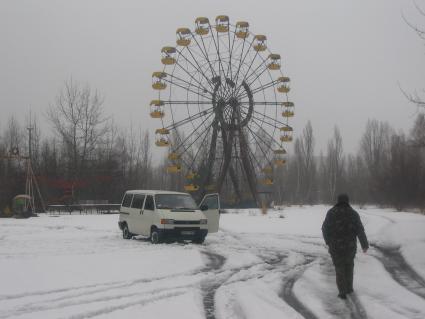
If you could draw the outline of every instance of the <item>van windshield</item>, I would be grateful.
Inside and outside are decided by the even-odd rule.
[[[178,194],[156,194],[155,197],[156,207],[159,209],[188,209],[192,210],[197,209],[197,205],[193,199],[190,195]]]

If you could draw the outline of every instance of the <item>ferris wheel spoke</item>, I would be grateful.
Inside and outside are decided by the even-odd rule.
[[[228,32],[229,50],[229,61],[227,70],[226,75],[226,79],[229,75],[229,70],[230,72],[230,78],[232,78],[232,57],[233,51],[236,35],[235,31],[234,33],[233,31],[233,36],[232,45],[230,45],[230,28],[229,26],[227,34]]]
[[[261,165],[258,160],[254,153],[253,152],[251,148],[248,148],[247,152],[249,160],[251,163],[252,164],[256,164],[252,166],[256,166],[260,171],[262,169]]]
[[[251,90],[251,94],[255,94],[264,91],[269,88],[274,86],[277,83],[279,83],[279,80],[274,80],[270,82],[259,86]],[[243,94],[238,95],[238,98],[241,99],[248,96],[249,95],[245,92],[241,93]]]
[[[261,59],[262,61],[257,68],[250,73],[250,74],[245,77],[245,81],[248,82],[248,79],[252,76],[256,74],[257,74],[257,70],[262,66],[266,66],[264,68],[254,80],[250,82],[250,85],[260,76],[266,71],[268,70],[268,66],[266,64],[268,60],[264,58],[260,55],[258,55]]]
[[[253,122],[252,123],[256,125],[259,129],[263,131],[265,135],[267,135],[271,142],[268,144],[270,147],[274,144],[273,143],[280,145],[279,144],[270,133],[267,132],[261,125],[257,123],[255,119],[251,121]]]
[[[251,85],[263,74],[269,69],[265,68],[261,73],[257,74],[256,78],[249,83],[249,85]],[[271,83],[273,85],[279,82],[279,80],[277,79],[275,80],[274,80],[266,84],[269,87]]]
[[[261,74],[268,69],[266,64],[267,60],[268,59],[262,59],[263,61],[253,70],[252,70],[250,74],[244,77],[244,79],[247,83],[248,81],[248,79],[255,74],[257,74],[257,71],[263,66],[265,66],[264,69]]]
[[[213,93],[207,89],[202,83],[195,78],[182,66],[176,60],[176,65],[186,73],[198,86],[196,86],[192,84],[192,86],[194,86],[202,89],[205,94],[207,92],[211,94]],[[181,79],[179,79],[179,80],[183,81],[187,83],[187,82]],[[177,77],[173,75],[173,77],[177,78]]]
[[[171,79],[175,79],[181,82],[183,82],[183,84],[175,82],[171,80],[171,81],[166,78],[164,80],[169,83],[180,87],[186,90],[189,90],[190,87],[196,88],[201,90],[206,93],[210,93],[212,96],[212,92],[211,92],[207,90],[202,86],[199,86],[197,85],[180,78],[181,77],[175,76],[177,75],[167,73],[167,75],[171,77]],[[195,91],[191,91],[192,93],[200,95],[208,99],[212,99],[212,98],[208,96]],[[187,87],[183,86],[184,83],[185,84],[189,86]],[[200,83],[196,81],[197,84]]]
[[[246,57],[250,51],[251,48],[253,43],[254,43],[254,37],[251,41],[246,53],[245,54],[245,55],[242,59],[244,47],[246,41],[245,40],[245,38],[243,42],[244,42],[244,43],[241,54],[241,59],[240,57],[238,68],[234,79],[232,79],[234,83],[237,83],[238,81],[240,70],[242,65],[243,65],[246,58]]]
[[[269,165],[272,166],[272,162],[268,159],[268,157],[266,153],[261,146],[261,143],[259,143],[259,140],[263,143],[270,149],[271,147],[271,143],[268,143],[265,141],[256,133],[252,129],[248,127],[248,129],[251,133],[253,137],[256,142],[256,144],[260,150],[264,157],[264,158]]]
[[[212,84],[210,79],[205,75],[205,72],[203,72],[201,66],[200,66],[198,61],[194,56],[192,52],[187,45],[186,49],[189,53],[194,61],[195,61],[196,65],[194,64],[184,55],[182,50],[178,50],[177,48],[177,52],[179,53],[179,57],[181,57],[194,68],[198,73],[204,77],[212,89],[215,86]]]
[[[208,126],[207,129],[206,133],[205,131],[204,137],[201,142],[201,147],[198,147],[198,150],[197,150],[193,159],[189,167],[189,169],[192,169],[193,166],[196,160],[196,159],[202,148],[202,145],[204,145],[205,141],[208,136],[208,134],[212,126]],[[198,140],[201,135],[200,135],[194,140],[196,141],[193,141],[192,145]],[[184,150],[183,152],[185,152]]]
[[[219,38],[219,34],[216,30],[217,42],[215,41],[215,37],[214,37],[211,25],[209,23],[209,27],[211,34],[212,39],[217,53],[219,65],[219,75],[221,80],[222,76],[221,75],[225,76],[225,73],[222,61],[222,58],[220,53],[220,49],[219,42],[220,44]],[[229,91],[230,90],[228,84],[226,79],[226,81],[223,89],[224,91],[224,95],[227,95]]]
[[[267,152],[262,149],[261,145],[265,145],[269,150],[272,146],[273,142],[268,142],[263,138],[256,132],[251,128],[247,127],[250,132],[253,138],[256,142],[256,144],[260,150],[264,157],[266,161],[267,162],[271,165],[272,163],[268,158]]]
[[[273,119],[272,118],[264,114],[257,111],[256,110],[255,114],[254,114],[250,115],[255,119],[261,121],[262,121],[266,124],[273,128],[281,128],[281,125],[280,127],[275,124],[279,124],[288,127],[288,125],[282,122],[274,121],[276,122],[269,122],[265,120],[263,120],[255,115],[256,114],[260,114],[259,115],[269,119]]]
[[[196,133],[199,129],[200,128],[205,126],[199,125],[176,147],[175,148],[176,151],[180,149],[189,139],[190,137]],[[201,132],[198,136],[198,137],[206,132],[211,126],[206,126],[206,128],[202,131]],[[210,118],[212,114],[214,114],[215,113],[211,113],[206,117],[205,121],[206,121]],[[184,151],[185,151],[188,149],[186,148]]]
[[[249,66],[245,73],[243,78],[241,82],[242,83],[246,82],[246,75],[250,70],[252,66],[255,61],[255,58],[259,55],[258,52],[259,51],[254,51],[256,52],[254,56],[254,57],[249,64]],[[242,88],[242,86],[240,86],[236,92],[235,96],[236,94],[237,96]]]
[[[217,76],[209,58],[207,52],[208,54],[207,48],[206,50],[205,44],[202,37],[201,36],[202,43],[204,50],[201,47],[198,41],[192,32],[192,38],[196,43],[199,49],[205,58],[209,65],[211,72],[212,76],[215,77]],[[188,49],[190,48],[188,47],[187,47]]]
[[[260,91],[262,91],[274,85],[274,84],[278,82],[278,80],[274,80],[271,82],[251,90],[251,93],[254,94]],[[265,68],[262,72],[258,74],[254,80],[250,83],[247,85],[251,86],[266,70],[267,72],[267,68]],[[243,92],[241,96],[240,94],[240,97],[244,97],[246,96],[246,92]],[[240,90],[235,94],[239,95],[240,91]],[[246,78],[243,80],[245,81],[248,79]]]
[[[273,80],[265,84],[260,83],[262,84],[261,85],[253,89],[251,89],[251,93],[254,94],[265,90],[268,88],[273,86],[277,83],[279,83],[279,80],[277,79],[275,80]],[[261,72],[263,73],[258,74],[256,78],[250,83],[247,85],[251,86],[267,69],[266,69]],[[238,97],[242,98],[246,96],[246,92],[244,92]]]
[[[160,100],[166,105],[213,105],[213,102],[211,101],[196,101],[182,100],[176,101],[178,100]]]
[[[174,123],[170,125],[165,127],[165,128],[170,130],[172,129],[176,129],[181,126],[186,124],[192,121],[200,118],[203,116],[207,115],[207,114],[212,112],[213,113],[214,108],[212,107],[208,109],[198,113],[192,116],[190,116],[182,120],[176,122],[172,122]]]
[[[236,48],[235,45],[235,39],[236,37],[234,33],[233,38],[233,40],[231,48],[229,52],[229,61],[227,70],[226,74],[226,78],[229,78],[236,86],[236,82],[234,80],[234,75],[236,74],[235,65],[237,63],[233,63],[233,61],[237,62],[237,56],[235,56],[235,52],[239,50],[242,46],[242,50],[243,49],[245,42],[245,40],[240,43],[236,44]],[[232,94],[234,90],[230,90]],[[239,59],[239,63],[240,61],[242,59]]]
[[[284,126],[290,126],[285,123],[277,119],[267,115],[267,114],[259,112],[260,111],[255,110],[255,108],[253,108],[253,115],[251,116],[254,116],[254,114],[259,114],[257,115],[262,116],[266,118],[272,122],[273,123],[277,123]],[[246,110],[247,108],[248,107],[243,107],[243,110]],[[278,103],[274,105],[280,105],[280,103]],[[256,119],[260,120],[259,118]]]
[[[164,81],[181,88],[184,90],[188,91],[196,95],[199,95],[209,100],[212,100],[212,98],[206,95],[202,94],[199,92],[195,91],[191,89],[190,90],[190,86],[198,87],[193,85],[188,82],[185,82],[189,84],[189,87],[186,87],[178,83],[171,81],[167,79],[164,79]]]
[[[243,80],[244,81],[250,86],[258,79],[259,79],[262,74],[268,70],[267,66],[259,73],[257,75],[257,72],[258,68],[262,66],[267,60],[263,58],[260,54],[259,55],[257,50],[253,60],[254,61],[256,56],[258,55],[262,60],[262,63],[254,70],[253,70],[249,76],[245,76]],[[250,83],[248,83],[248,79],[255,74],[256,74],[256,76],[254,80],[250,81]],[[252,63],[251,63],[249,68],[246,73],[248,73],[252,65]],[[237,95],[239,95],[240,91],[240,89],[239,89],[236,94]],[[252,91],[253,93],[253,90]]]
[[[265,120],[264,116],[263,117],[263,119],[259,117],[255,116],[255,114],[251,114],[251,116],[252,118],[262,122],[263,123],[267,124],[269,126],[274,129],[279,129],[281,128],[277,125],[275,124],[279,124],[287,126],[286,124],[277,122],[270,122]],[[247,111],[243,111],[243,113],[246,117],[247,114]],[[265,115],[261,113],[259,113],[258,111],[255,113],[260,114],[260,116]]]
[[[259,171],[260,170],[263,168],[257,159],[257,157],[253,152],[251,148],[248,148],[248,152],[247,152],[249,156],[250,161],[251,163],[255,163]]]
[[[282,102],[277,102],[279,101],[274,102],[262,101],[257,101],[259,102],[254,101],[253,103],[254,105],[265,106],[281,106],[282,104]]]
[[[217,41],[218,42],[216,42],[212,28],[210,23],[208,23],[212,39],[218,56],[219,66],[219,74],[220,76],[222,71],[224,76],[224,69],[222,65],[220,52],[219,41],[219,36],[218,31],[216,31]]]

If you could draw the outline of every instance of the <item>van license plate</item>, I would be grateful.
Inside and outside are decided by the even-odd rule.
[[[193,235],[196,233],[193,231],[181,231],[181,234],[184,235]]]

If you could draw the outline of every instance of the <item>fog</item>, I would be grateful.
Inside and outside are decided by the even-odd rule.
[[[54,1],[2,0],[0,4],[0,130],[4,129],[8,118],[13,115],[23,123],[30,110],[36,114],[45,134],[53,134],[44,113],[69,78],[98,90],[105,98],[104,106],[106,114],[113,116],[117,124],[122,127],[141,124],[152,132],[159,125],[149,118],[149,102],[154,96],[151,86],[151,73],[161,68],[160,51],[164,45],[175,45],[175,28],[186,26],[192,29],[196,16],[205,16],[213,20],[217,14],[227,14],[233,23],[239,20],[249,21],[251,32],[268,35],[268,48],[282,56],[283,72],[291,78],[291,98],[295,103],[296,117],[291,121],[296,135],[300,133],[308,120],[312,120],[317,152],[325,147],[335,125],[339,126],[343,138],[345,151],[356,152],[359,140],[368,118],[373,118],[388,122],[397,129],[409,130],[413,122],[417,108],[407,101],[400,88],[410,92],[425,87],[423,73],[425,62],[423,43],[403,19],[403,15],[414,23],[422,23],[413,2],[400,0],[386,1],[340,1],[334,0],[312,1],[188,1],[116,1],[94,0]]]

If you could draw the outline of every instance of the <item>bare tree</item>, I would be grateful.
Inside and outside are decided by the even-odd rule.
[[[65,82],[64,87],[58,95],[54,104],[49,107],[47,114],[48,118],[53,125],[53,129],[60,135],[65,145],[66,154],[70,160],[71,174],[71,178],[77,178],[83,171],[87,161],[92,156],[102,137],[108,129],[102,107],[103,99],[96,90],[94,93],[88,85],[81,87],[71,79]]]
[[[364,206],[369,198],[368,199],[367,187],[364,186],[369,184],[367,171],[363,159],[359,154],[355,156],[351,154],[347,156],[344,175],[345,179],[344,183],[346,191],[350,194],[350,198],[355,202],[361,206]]]
[[[401,210],[407,207],[411,207],[414,205],[419,205],[422,200],[423,194],[421,191],[424,185],[422,177],[422,172],[423,168],[420,149],[413,147],[407,143],[404,134],[394,134],[391,139],[390,153],[391,157],[389,163],[388,180],[388,192],[389,196],[387,202],[391,203],[396,209]]]
[[[314,202],[314,192],[316,189],[316,185],[315,181],[316,177],[316,165],[314,157],[314,144],[315,144],[311,122],[308,121],[301,137],[296,139],[295,144],[295,152],[297,175],[296,197],[299,201],[311,204]]]
[[[367,123],[365,132],[361,138],[360,152],[368,171],[370,183],[369,184],[369,192],[372,202],[383,203],[385,200],[385,196],[386,180],[385,176],[389,161],[390,147],[391,136],[394,134],[392,129],[387,122],[379,122],[376,120],[369,120]]]
[[[425,114],[424,114],[419,113],[417,117],[413,128],[411,132],[412,142],[413,146],[420,147],[425,147]]]
[[[425,102],[424,98],[425,90],[421,89],[419,93],[416,89],[413,93],[409,93],[402,89],[401,89],[403,93],[409,101],[415,104],[420,108],[425,108]],[[404,16],[404,13],[402,16],[407,25],[416,33],[421,40],[425,40],[425,26],[420,26]],[[425,19],[425,10],[419,6],[415,1],[414,4],[415,8],[421,19]]]
[[[337,193],[341,185],[343,176],[344,166],[343,147],[342,142],[342,138],[339,130],[336,125],[334,129],[334,134],[331,140],[328,141],[326,157],[322,163],[324,183],[325,187],[326,200],[330,202],[335,200]]]
[[[12,149],[17,148],[19,152],[20,152],[24,151],[25,147],[24,132],[22,128],[14,116],[11,116],[8,121],[6,130],[5,131],[3,137],[4,135],[4,142],[6,146],[8,152],[12,151]]]
[[[25,167],[24,162],[11,159],[6,157],[0,159],[0,181],[1,179],[0,188],[0,214],[3,207],[4,207],[10,204],[10,199],[15,195],[24,191],[24,186],[22,182],[25,175]],[[25,153],[26,145],[24,137],[25,135],[21,126],[13,116],[8,119],[6,128],[3,134],[3,145],[0,146],[0,155],[5,156],[16,154],[15,150],[22,155],[26,155]]]

